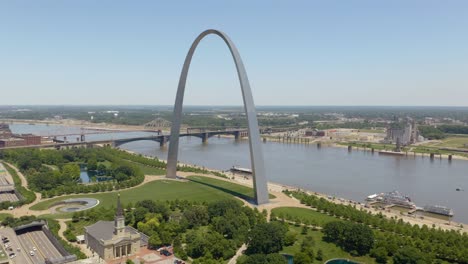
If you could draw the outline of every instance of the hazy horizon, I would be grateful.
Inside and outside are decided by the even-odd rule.
[[[441,106],[433,105],[367,105],[256,105],[255,108],[331,108],[335,107],[338,108],[417,108],[421,109],[428,108],[452,108],[450,109],[457,108],[468,109],[468,106],[447,106],[439,105]],[[0,104],[0,107],[12,107],[10,108],[19,107],[74,107],[103,107],[138,108],[161,107],[168,107],[173,108],[173,105],[135,105],[101,104],[62,104],[64,105],[56,104],[46,104],[42,105],[40,104],[20,105],[22,104],[14,105]],[[198,108],[215,107],[238,108],[243,108],[243,105],[194,105],[186,104],[183,108]]]
[[[212,0],[191,2],[173,1],[164,3],[153,1],[35,1],[0,2],[0,31],[3,37],[0,52],[0,105],[173,105],[179,76],[185,56],[192,42],[200,32],[210,28],[218,29],[228,34],[237,46],[246,67],[256,104],[262,106],[305,106],[309,105],[326,106],[468,106],[468,33],[468,2],[464,1],[353,1],[349,2],[333,1],[322,2],[299,0],[290,2],[274,1],[249,1],[221,2]],[[207,36],[197,49],[189,74],[185,99],[186,105],[241,105],[242,99],[236,72],[229,51],[217,36]]]

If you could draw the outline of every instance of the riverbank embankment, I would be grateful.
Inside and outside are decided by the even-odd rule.
[[[453,230],[457,231],[468,232],[468,226],[464,224],[437,218],[429,217],[423,217],[405,214],[400,211],[386,208],[384,209],[368,207],[362,202],[357,201],[334,196],[324,193],[315,192],[315,191],[285,184],[269,181],[267,185],[269,191],[276,195],[278,193],[283,193],[284,190],[299,190],[337,204],[347,205],[355,207],[358,210],[365,210],[375,214],[381,213],[389,218],[400,219],[413,225],[415,224],[421,226],[425,225],[429,227],[433,226],[446,230]],[[190,166],[206,170],[212,172],[222,173],[227,176],[224,180],[233,182],[251,188],[253,187],[253,181],[251,176],[233,173],[229,171],[218,170],[192,164],[178,162],[178,165],[185,166]],[[299,201],[289,196],[290,200],[286,201],[281,201],[281,204],[288,203],[288,206],[305,207]],[[261,210],[264,209],[270,209],[275,206],[275,202],[273,200],[270,205],[265,205],[257,207]],[[193,172],[178,172],[178,175],[183,177],[193,175]],[[201,175],[203,176],[220,178],[221,177],[210,175]],[[139,155],[138,153],[128,150],[124,150],[130,153]],[[153,156],[144,155],[145,157],[153,159]],[[166,162],[163,158],[158,160]]]

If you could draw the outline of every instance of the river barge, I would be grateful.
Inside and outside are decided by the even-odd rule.
[[[236,173],[246,174],[250,175],[252,174],[252,170],[247,168],[237,167],[239,166],[233,166],[230,170],[231,172]]]
[[[443,215],[446,216],[453,217],[454,213],[452,209],[444,206],[434,205],[427,205],[425,206],[424,206],[423,210],[426,212]]]
[[[404,152],[398,152],[392,151],[382,150],[377,152],[379,153],[377,154],[384,155],[388,155],[399,156],[403,156],[407,154]]]

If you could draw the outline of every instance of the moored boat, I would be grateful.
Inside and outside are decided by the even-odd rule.
[[[423,208],[425,212],[433,213],[447,216],[452,217],[453,217],[454,213],[452,209],[444,206],[434,205],[427,205]]]
[[[237,167],[239,166],[233,166],[230,170],[232,171],[230,172],[237,173],[252,174],[252,170],[247,168]]]

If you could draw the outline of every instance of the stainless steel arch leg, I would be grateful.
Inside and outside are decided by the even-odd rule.
[[[263,153],[261,149],[261,143],[256,113],[252,94],[246,71],[238,51],[233,43],[228,36],[220,31],[211,29],[203,32],[195,39],[185,59],[179,82],[174,108],[173,120],[171,130],[171,136],[167,161],[167,178],[176,178],[177,161],[179,142],[179,136],[182,116],[183,100],[188,72],[193,55],[200,41],[206,36],[210,34],[215,34],[222,38],[229,48],[235,63],[241,87],[244,107],[248,122],[249,140],[250,154],[254,185],[255,197],[255,201],[258,205],[268,203],[269,201],[267,183],[264,164]]]

